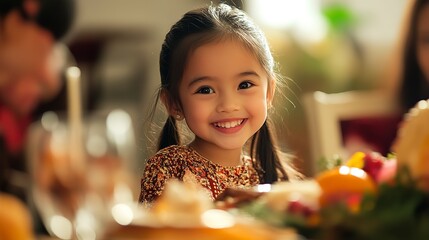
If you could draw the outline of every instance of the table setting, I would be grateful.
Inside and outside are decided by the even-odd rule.
[[[31,196],[49,236],[34,236],[35,239],[192,239],[274,239],[429,239],[429,124],[429,100],[421,101],[405,115],[392,148],[393,152],[387,156],[374,152],[358,152],[320,172],[312,178],[269,184],[261,184],[249,189],[237,189],[229,188],[213,202],[199,185],[172,179],[167,183],[161,196],[148,208],[137,202],[139,187],[130,174],[127,159],[130,146],[135,148],[130,117],[125,111],[115,110],[98,115],[82,116],[79,87],[80,73],[79,68],[73,67],[68,70],[69,98],[68,112],[62,115],[52,112],[46,112],[41,121],[33,126],[28,152],[32,179]],[[5,198],[0,198],[4,206],[16,206],[17,211],[22,213],[16,222],[27,222],[27,227],[17,231],[32,234],[28,227],[32,223],[28,218],[28,209]]]
[[[130,115],[122,109],[114,109],[83,114],[80,71],[79,67],[69,67],[66,72],[67,88],[67,112],[58,112],[48,111],[43,114],[40,121],[33,123],[30,128],[27,147],[27,155],[30,180],[30,190],[28,194],[33,204],[26,208],[36,214],[47,233],[35,239],[108,239],[106,232],[116,225],[128,225],[132,220],[138,206],[137,199],[138,182],[132,171],[136,146],[132,121]]]
[[[429,100],[420,102],[405,115],[392,148],[393,152],[386,157],[376,152],[356,152],[349,158],[320,172],[313,178],[295,181],[259,185],[251,189],[229,189],[213,203],[207,200],[197,186],[190,186],[183,182],[173,181],[167,184],[165,191],[150,209],[141,209],[141,214],[129,226],[125,226],[118,232],[131,234],[129,239],[169,239],[184,235],[186,239],[364,239],[429,239],[429,127],[427,123],[429,119]],[[204,220],[207,216],[215,222],[220,225],[212,225]]]

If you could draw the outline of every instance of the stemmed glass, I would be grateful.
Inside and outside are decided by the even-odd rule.
[[[39,213],[44,225],[50,234],[61,239],[98,239],[103,235],[110,224],[118,224],[125,225],[131,223],[136,205],[137,188],[132,169],[135,156],[135,144],[131,118],[125,111],[115,110],[105,114],[93,114],[82,122],[82,136],[74,139],[66,120],[54,112],[48,112],[44,114],[40,122],[32,126],[29,138],[28,158],[32,177],[32,194],[36,209]]]

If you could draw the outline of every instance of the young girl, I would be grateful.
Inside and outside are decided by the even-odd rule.
[[[161,86],[159,96],[168,111],[169,116],[162,130],[158,148],[159,152],[148,160],[141,182],[140,202],[149,203],[155,200],[161,193],[167,180],[173,178],[185,181],[197,182],[207,190],[213,200],[227,188],[235,187],[246,188],[261,184],[294,178],[297,174],[291,167],[281,162],[277,153],[267,119],[267,111],[273,99],[277,79],[274,70],[274,62],[265,36],[244,12],[224,4],[220,4],[188,12],[169,31],[162,46],[160,62]],[[181,145],[177,122],[185,120],[189,129],[194,133],[195,137],[188,145]],[[249,156],[245,155],[244,148],[251,138]]]

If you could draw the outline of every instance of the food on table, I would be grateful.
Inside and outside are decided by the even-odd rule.
[[[397,170],[397,160],[395,159],[389,159],[391,160],[384,161],[384,162],[380,170],[379,171],[376,179],[377,183],[393,183]]]
[[[20,239],[31,240],[36,238],[34,236],[32,222],[30,213],[27,207],[19,199],[12,195],[0,192],[0,240],[16,240]]]
[[[398,136],[393,145],[393,149],[396,155],[399,166],[407,166],[411,173],[411,175],[419,181],[423,189],[429,191],[429,100],[422,100],[416,104],[416,106],[409,111],[405,116],[401,126],[398,132]]]
[[[336,203],[340,201],[344,201],[352,208],[357,207],[362,196],[366,193],[372,193],[376,191],[376,185],[371,177],[363,170],[359,168],[345,166],[341,166],[322,172],[316,177],[316,181],[318,182],[322,190],[320,201],[321,206],[324,206]]]
[[[252,200],[236,205],[240,210],[256,218],[274,226],[282,228],[293,227],[300,234],[310,239],[429,239],[429,100],[421,102],[407,114],[401,126],[391,154],[384,156],[376,152],[357,152],[342,166],[335,167],[320,173],[315,179],[320,188],[319,208],[312,208],[305,199],[314,199],[310,196],[299,198],[291,197],[295,191],[286,191],[287,195],[273,192],[273,186],[278,184],[272,184],[272,189]],[[291,186],[298,188],[299,183],[290,182]]]
[[[184,183],[176,179],[172,179],[167,183],[163,192],[161,195],[153,205],[150,211],[151,218],[159,224],[164,226],[187,227],[203,226],[203,222],[201,220],[201,215],[206,211],[213,208],[213,203],[205,192],[203,188],[198,185],[188,182]]]
[[[301,210],[306,211],[305,208],[312,209],[319,209],[319,199],[321,195],[321,190],[322,190],[317,182],[313,180],[301,180],[303,181],[279,182],[271,185],[271,190],[262,195],[258,201],[262,202],[277,211],[284,211],[291,210],[295,211]]]
[[[286,239],[290,240],[299,239],[294,230],[290,228],[274,228],[262,222],[246,217],[242,218],[224,210],[215,208],[215,205],[206,192],[202,187],[191,182],[184,182],[173,179],[166,184],[163,192],[157,200],[150,206],[142,207],[132,224],[124,226],[116,226],[108,233],[109,239],[154,239],[184,239],[188,240],[211,239],[259,240],[265,240]],[[246,191],[233,191],[233,195],[242,194]],[[226,197],[228,194],[222,195]]]
[[[389,159],[383,156],[377,152],[366,152],[368,153],[361,152],[357,152],[344,164],[349,167],[354,167],[359,168],[363,170],[378,184],[384,182],[391,182],[393,179],[396,172],[396,159]]]
[[[236,208],[244,204],[254,201],[260,197],[264,192],[259,191],[255,191],[247,189],[235,188],[226,188],[215,200],[215,204],[217,208],[223,209],[227,209]]]

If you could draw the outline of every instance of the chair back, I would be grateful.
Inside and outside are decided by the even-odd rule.
[[[316,91],[303,96],[303,102],[305,110],[310,141],[311,155],[311,170],[313,174],[317,172],[317,164],[322,158],[329,159],[337,157],[345,161],[351,154],[345,149],[342,128],[342,122],[357,119],[373,119],[382,118],[393,121],[395,126],[400,119],[399,110],[399,106],[393,96],[387,95],[379,91],[352,91],[328,94],[320,91]],[[396,133],[396,129],[388,130]],[[375,135],[378,132],[376,128]]]

